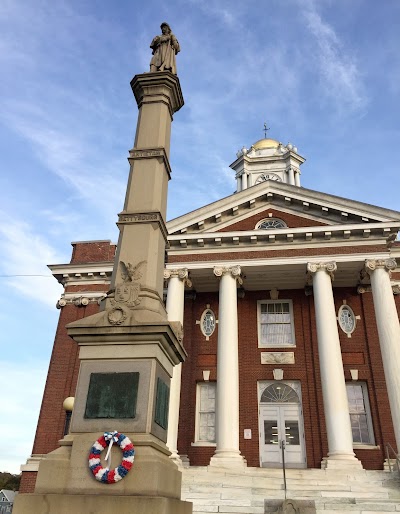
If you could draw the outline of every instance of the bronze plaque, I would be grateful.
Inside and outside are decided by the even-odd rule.
[[[168,424],[169,398],[169,388],[167,384],[158,377],[157,383],[156,398],[155,412],[155,416],[154,420],[158,425],[167,430]]]
[[[118,419],[127,418],[135,418],[138,389],[139,376],[139,372],[116,372],[114,373],[91,373],[85,412],[84,417],[88,419],[107,418],[114,418]]]

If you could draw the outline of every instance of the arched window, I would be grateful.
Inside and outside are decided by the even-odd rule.
[[[275,382],[268,386],[263,392],[261,396],[260,403],[300,403],[299,398],[297,394],[294,389],[287,385],[281,382]]]
[[[256,227],[254,228],[259,229],[274,229],[287,228],[287,224],[282,220],[278,218],[267,218],[257,223]]]

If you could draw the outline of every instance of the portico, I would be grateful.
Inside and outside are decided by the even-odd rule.
[[[270,291],[277,290],[281,299],[291,298],[296,289],[307,301],[311,301],[312,311],[310,320],[314,319],[319,355],[320,381],[319,385],[322,389],[323,422],[326,427],[328,447],[321,466],[336,469],[361,469],[361,462],[355,457],[352,438],[352,428],[345,384],[350,378],[349,368],[343,364],[337,319],[340,303],[339,298],[342,290],[350,290],[359,297],[360,273],[364,268],[366,260],[365,254],[341,255],[337,254],[334,261],[311,261],[306,258],[256,259],[222,261],[185,262],[181,265],[190,275],[193,290],[203,295],[207,293],[218,294],[218,333],[216,353],[216,404],[215,419],[216,443],[210,465],[219,467],[236,465],[244,466],[246,455],[239,442],[242,437],[240,426],[247,425],[241,413],[241,387],[244,372],[234,371],[240,368],[241,342],[238,326],[243,324],[241,304],[244,300],[239,298],[255,295],[270,299]],[[283,369],[284,378],[295,377],[293,362],[289,360],[278,363],[274,367]],[[287,347],[264,349],[270,354],[282,353],[288,355],[290,350],[298,358],[298,344],[293,348]],[[384,278],[381,284],[387,295],[386,301],[390,303],[389,296],[394,305],[392,286],[386,283]],[[294,316],[294,324],[297,332],[299,323],[304,323]],[[167,265],[166,275],[176,264],[172,263]],[[179,291],[179,298],[183,298],[184,292],[182,286]],[[264,368],[267,374],[271,373],[271,366]],[[311,438],[305,429],[305,438]],[[301,373],[297,377],[301,385]],[[168,295],[172,294],[168,285]],[[307,387],[303,379],[302,387]],[[241,292],[238,299],[238,287]],[[178,298],[176,291],[173,298]],[[373,296],[374,287],[371,280]],[[228,458],[226,463],[222,457]],[[272,373],[268,378],[273,379]]]

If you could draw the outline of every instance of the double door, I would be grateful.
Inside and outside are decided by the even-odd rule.
[[[284,457],[286,467],[306,467],[305,458],[304,437],[303,422],[301,412],[301,405],[298,403],[268,403],[266,404],[260,404],[259,418],[260,448],[260,463],[261,467],[281,467]],[[282,448],[283,447],[284,455],[282,455]]]

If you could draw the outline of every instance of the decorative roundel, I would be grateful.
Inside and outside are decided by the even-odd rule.
[[[268,218],[261,221],[256,225],[256,229],[274,229],[287,228],[287,227],[286,223],[282,220],[278,218]]]
[[[215,329],[216,324],[216,320],[214,312],[210,309],[208,307],[203,313],[201,317],[200,324],[200,328],[202,332],[206,337],[210,337],[213,333]]]
[[[339,308],[338,315],[338,320],[340,328],[349,336],[353,333],[356,327],[356,317],[352,309],[348,305],[344,304]]]
[[[125,477],[133,465],[135,451],[132,443],[128,437],[121,433],[116,431],[111,432],[106,432],[95,442],[91,448],[88,461],[90,469],[97,480],[105,484],[110,484],[115,483],[121,480]],[[105,448],[109,445],[109,449],[106,456],[110,455],[110,450],[114,442],[121,448],[123,456],[121,464],[112,470],[107,467],[105,469],[101,464],[100,455]]]

